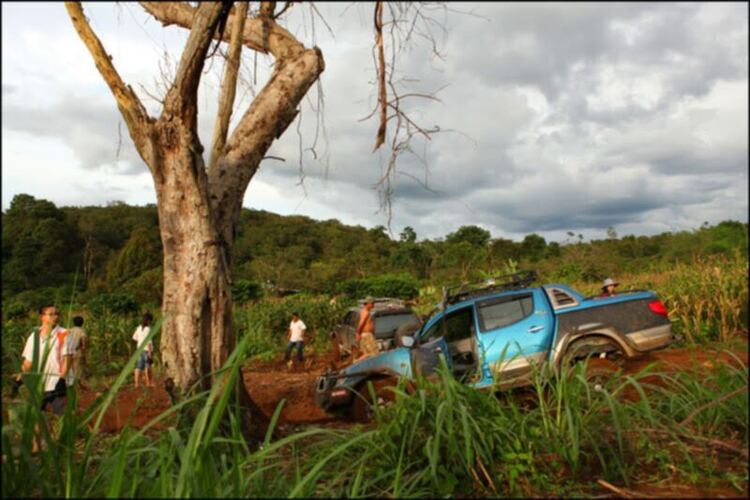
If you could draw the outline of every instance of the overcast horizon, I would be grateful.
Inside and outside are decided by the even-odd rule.
[[[420,124],[446,131],[415,145],[424,162],[413,156],[401,157],[393,195],[392,237],[411,225],[420,240],[442,238],[465,224],[487,228],[494,238],[520,239],[533,232],[550,241],[564,241],[570,231],[590,239],[603,239],[611,226],[619,236],[690,230],[725,220],[748,221],[748,3],[464,3],[448,5],[463,13],[447,13],[445,36],[437,32],[443,58],[434,57],[425,42],[404,53],[399,67],[404,76],[415,79],[408,91],[426,93],[439,89],[440,102],[414,101],[412,113]],[[2,208],[4,212],[15,194],[25,193],[64,206],[104,205],[115,200],[138,206],[156,202],[152,178],[133,147],[112,96],[75,31],[62,3],[2,3]],[[318,4],[333,37],[305,4],[292,6],[288,27],[306,46],[319,45],[327,65],[322,77],[324,128],[317,127],[318,88],[311,88],[300,115],[267,154],[285,160],[265,159],[246,193],[243,207],[367,227],[389,224],[375,188],[389,151],[372,152],[377,126],[375,119],[366,120],[375,96],[370,5],[362,4]],[[166,49],[178,58],[188,31],[175,27],[164,28],[135,4],[84,4],[84,10],[124,80],[134,88],[154,117],[160,107],[149,95],[162,95],[155,78],[170,66],[162,58]],[[217,57],[208,62],[200,92],[199,128],[204,148],[209,148],[216,107],[215,96],[223,62]],[[261,89],[273,59],[244,50],[242,77]],[[247,85],[240,89],[234,117],[243,114],[254,92]]]

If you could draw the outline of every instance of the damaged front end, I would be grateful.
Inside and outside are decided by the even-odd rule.
[[[317,378],[315,389],[315,404],[326,412],[336,412],[347,409],[360,392],[365,391],[367,381],[385,378],[413,380],[417,376],[429,376],[433,374],[442,359],[446,359],[447,345],[442,337],[422,345],[409,348],[403,347],[388,351],[372,357],[361,360],[339,371],[329,370]],[[449,356],[446,362],[450,365]]]
[[[315,399],[316,405],[325,411],[334,411],[336,408],[348,406],[351,401],[352,395],[350,388],[351,387],[344,383],[345,379],[350,377],[343,376],[337,371],[329,370],[317,378],[316,382]]]

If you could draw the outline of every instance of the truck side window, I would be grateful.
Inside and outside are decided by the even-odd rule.
[[[433,324],[425,333],[421,338],[421,342],[425,343],[435,339],[441,335],[442,330],[440,328],[445,318],[441,318]]]
[[[467,338],[472,335],[474,322],[473,317],[473,307],[466,307],[459,310],[447,314],[442,317],[428,329],[421,339],[422,342],[426,342],[442,336],[448,343]]]
[[[456,311],[452,312],[445,317],[445,327],[444,334],[446,342],[450,343],[468,338],[472,335],[473,317],[473,307],[467,307]]]
[[[533,300],[532,295],[528,294],[501,298],[478,304],[480,327],[482,331],[490,331],[510,325],[519,321],[530,315],[533,311]]]

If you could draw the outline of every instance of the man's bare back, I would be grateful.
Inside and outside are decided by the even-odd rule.
[[[379,352],[374,337],[374,321],[370,312],[374,306],[374,302],[372,298],[368,297],[365,301],[364,305],[360,312],[360,317],[356,333],[356,339],[363,354],[358,360],[375,355]]]

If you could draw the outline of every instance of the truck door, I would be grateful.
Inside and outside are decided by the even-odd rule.
[[[479,331],[479,348],[486,364],[482,367],[490,372],[501,372],[503,376],[513,378],[528,373],[532,363],[543,361],[548,353],[553,324],[552,313],[541,289],[534,289],[509,294],[477,302],[477,316]]]
[[[447,311],[434,323],[428,329],[422,339],[425,340],[443,337],[447,345],[450,356],[450,363],[454,376],[461,380],[467,380],[476,372],[478,361],[476,346],[476,330],[473,305],[469,305]]]

